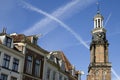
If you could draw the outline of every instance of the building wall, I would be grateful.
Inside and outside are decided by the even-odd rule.
[[[37,38],[38,37],[32,36],[28,36],[30,37],[20,34],[22,35],[13,34],[15,35],[10,36],[6,34],[1,36],[0,37],[0,43],[9,47],[8,49],[4,49],[0,48],[1,53],[0,54],[0,74],[4,74],[8,76],[8,79],[6,80],[10,80],[11,77],[16,77],[17,79],[18,80],[77,80],[76,76],[75,78],[75,73],[74,76],[71,72],[71,68],[70,70],[68,67],[72,66],[68,60],[66,59],[64,55],[58,55],[59,53],[53,56],[56,57],[57,57],[55,61],[52,60],[47,58],[47,56],[49,53],[49,52],[39,47],[36,42]],[[6,54],[10,56],[10,64],[8,69],[2,67],[4,56],[4,54]],[[17,58],[19,61],[19,65],[18,72],[12,71],[13,62],[14,58]],[[66,71],[65,63],[64,59],[60,59],[63,58],[64,58],[68,61],[66,61],[69,65],[67,66],[67,70]],[[40,70],[40,74],[36,75],[36,72],[39,72]],[[33,37],[35,37],[35,41],[33,41]],[[13,50],[13,46],[14,48],[16,50]],[[13,51],[10,51],[11,49]],[[49,77],[49,78],[46,77],[50,76]],[[49,75],[48,73],[49,70]],[[10,50],[8,50],[9,48]],[[39,67],[38,65],[39,63]],[[69,72],[66,72],[67,71]]]
[[[8,79],[6,80],[10,80],[11,77],[14,77],[18,79],[16,80],[22,80],[23,67],[24,63],[24,56],[22,55],[23,54],[16,51],[11,48],[9,48],[3,45],[0,45],[0,53],[1,51],[0,56],[0,74],[4,74],[8,76]],[[5,53],[6,54],[10,56],[10,60],[9,67],[8,69],[3,67],[3,61]],[[15,58],[19,60],[18,71],[18,72],[12,70],[13,64],[13,59]]]
[[[25,58],[24,72],[25,76],[24,74],[24,80],[28,80],[26,79],[30,80],[33,78],[34,79],[38,80],[39,78],[39,80],[42,79],[43,73],[43,68],[44,60],[44,56],[43,56],[38,53],[36,53],[36,52],[29,49],[26,49]],[[27,58],[28,56],[32,56],[32,73],[30,73],[26,72],[27,68]],[[35,62],[36,60],[40,60],[40,68],[39,66],[40,70],[40,76],[38,77],[39,76],[35,76]],[[31,79],[29,79],[30,77]]]
[[[53,80],[53,77],[55,77],[55,80],[69,80],[68,79],[67,73],[66,75],[65,72],[59,69],[58,65],[55,65],[53,62],[53,64],[47,60],[46,62],[45,60],[45,65],[43,74],[44,76],[43,75],[43,80]],[[48,72],[49,69],[50,71],[49,77],[50,75],[49,79],[47,78],[48,74],[47,72]],[[61,79],[60,78],[61,75]],[[54,75],[54,73],[55,73],[55,74]]]

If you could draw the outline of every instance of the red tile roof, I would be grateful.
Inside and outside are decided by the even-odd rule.
[[[46,54],[49,54],[49,52],[43,49],[38,45],[37,44],[33,44],[32,45],[31,40],[33,36],[26,36],[23,34],[18,34],[14,35],[11,35],[12,39],[13,37],[13,42],[16,43],[22,42],[27,43],[32,46],[32,47],[37,49],[41,51]],[[18,48],[20,48],[20,47],[16,45],[15,48],[19,50],[22,50]]]
[[[16,34],[18,35],[14,35],[10,36],[12,37],[14,42],[20,42],[25,41],[25,35],[23,34]]]

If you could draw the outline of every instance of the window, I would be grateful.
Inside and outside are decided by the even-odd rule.
[[[59,75],[59,80],[62,80],[62,75]]]
[[[37,38],[33,37],[33,44],[37,44]]]
[[[107,72],[103,71],[103,75],[101,76],[103,76],[103,80],[106,80],[106,73]]]
[[[50,78],[50,69],[48,67],[47,71],[47,75],[46,76],[47,80],[51,79]]]
[[[96,71],[95,75],[98,76],[99,75],[99,71]]]
[[[19,61],[18,59],[14,58],[13,61],[13,65],[12,70],[14,71],[18,71]]]
[[[26,68],[26,72],[30,74],[32,73],[32,56],[27,56],[27,59],[26,64],[27,64]]]
[[[53,73],[53,80],[55,80],[56,74],[55,70]]]
[[[7,47],[11,47],[12,38],[6,37],[6,41],[5,44]]]
[[[99,71],[96,71],[95,74],[96,77],[95,80],[99,80],[98,75],[99,77]]]
[[[35,76],[40,77],[40,74],[41,64],[40,60],[36,60],[35,63]]]
[[[0,55],[1,57],[1,53],[2,53],[0,50]]]
[[[67,80],[67,78],[64,78],[64,80]]]
[[[56,58],[56,61],[59,66],[59,60],[61,59]]]
[[[7,78],[8,76],[4,74],[1,74],[1,80],[7,80]]]
[[[96,24],[96,28],[97,26],[97,20],[95,20]]]
[[[4,54],[3,63],[2,67],[3,66],[5,68],[9,68],[10,58],[10,56],[6,54]]]
[[[98,19],[98,27],[100,27],[100,19]]]
[[[17,78],[13,77],[11,77],[11,80],[17,80]]]

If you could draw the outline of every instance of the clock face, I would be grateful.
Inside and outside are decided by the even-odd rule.
[[[99,33],[95,33],[93,36],[94,41],[95,40],[104,39],[105,36],[103,32]]]
[[[104,33],[98,33],[98,37],[100,38],[104,38]]]

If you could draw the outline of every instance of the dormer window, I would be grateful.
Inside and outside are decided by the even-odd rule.
[[[11,47],[12,39],[13,38],[7,37],[6,36],[5,45],[10,48]]]
[[[33,44],[37,44],[37,38],[33,37]]]

